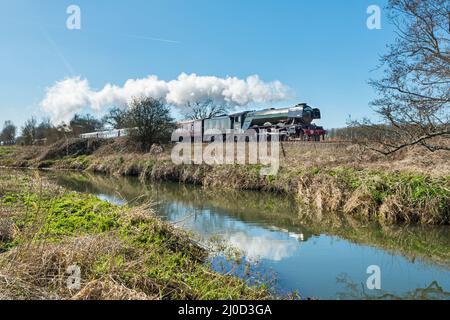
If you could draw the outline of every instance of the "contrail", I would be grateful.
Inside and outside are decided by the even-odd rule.
[[[155,41],[171,43],[178,44],[182,42],[174,40],[158,38],[145,36],[137,35],[125,34],[121,34],[121,36],[138,39],[145,40]]]
[[[73,68],[69,62],[61,51],[56,43],[51,37],[45,28],[41,23],[39,26],[45,38],[61,61],[66,68],[69,73],[72,77],[76,75]]]

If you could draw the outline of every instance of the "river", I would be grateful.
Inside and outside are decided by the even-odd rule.
[[[450,247],[450,227],[387,227],[361,224],[356,221],[335,218],[315,220],[300,218],[294,201],[288,197],[259,192],[211,190],[196,186],[171,183],[142,183],[136,178],[120,178],[68,172],[49,172],[44,174],[68,189],[93,194],[101,198],[118,204],[129,203],[133,205],[152,200],[161,218],[189,231],[205,241],[218,238],[243,252],[245,263],[251,266],[249,273],[243,266],[234,270],[236,274],[267,281],[275,292],[280,295],[297,292],[303,297],[323,299],[368,299],[373,298],[450,299],[450,264],[448,260]],[[367,285],[369,266],[379,266],[381,289],[370,290]],[[232,266],[222,256],[211,258],[213,268],[225,273]]]

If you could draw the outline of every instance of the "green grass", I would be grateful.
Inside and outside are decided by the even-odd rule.
[[[88,284],[113,278],[120,286],[136,294],[143,294],[151,298],[174,299],[263,299],[268,297],[267,291],[262,287],[249,287],[244,280],[212,272],[205,262],[207,252],[190,239],[188,235],[157,219],[148,208],[132,208],[114,205],[100,200],[93,196],[66,191],[38,178],[28,178],[20,175],[16,180],[3,176],[0,180],[0,205],[15,214],[8,218],[13,220],[18,232],[14,238],[0,243],[0,271],[10,263],[11,257],[15,257],[12,277],[26,277],[31,271],[45,274],[52,273],[56,281],[43,283],[36,275],[31,280],[32,284],[64,297],[69,297],[74,294],[55,284],[64,275],[54,271],[61,269],[63,273],[67,265],[76,264],[82,266],[84,282]],[[87,245],[76,245],[92,238],[96,238],[94,249],[87,249]],[[40,255],[36,255],[36,250],[43,250]],[[21,252],[20,256],[13,252]]]
[[[0,146],[0,158],[7,157],[5,156],[10,156],[16,152],[17,148],[16,146]]]

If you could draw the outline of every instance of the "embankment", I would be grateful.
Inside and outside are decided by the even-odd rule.
[[[21,151],[12,151],[9,156],[0,156],[0,165],[11,167],[24,167],[83,170],[106,174],[138,176],[144,180],[159,180],[198,184],[210,188],[223,188],[247,190],[260,190],[288,194],[294,197],[302,209],[301,216],[313,216],[317,219],[338,213],[362,220],[375,221],[385,224],[401,224],[405,223],[424,224],[450,224],[450,176],[447,170],[450,161],[446,158],[447,154],[429,155],[413,151],[400,157],[380,160],[379,156],[360,152],[351,146],[343,149],[336,149],[309,147],[305,152],[294,146],[285,152],[278,174],[271,176],[260,176],[261,165],[175,165],[170,159],[169,153],[145,154],[121,152],[112,144],[101,147],[92,154],[64,157],[20,156]]]

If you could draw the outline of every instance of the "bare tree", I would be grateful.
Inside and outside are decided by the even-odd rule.
[[[37,126],[35,132],[35,140],[39,140],[43,143],[50,144],[55,142],[62,138],[61,134],[58,130],[52,123],[50,119],[50,118],[47,117],[42,119],[40,123]]]
[[[391,20],[395,26],[397,38],[395,42],[390,46],[387,54],[381,57],[381,66],[384,70],[384,76],[380,79],[370,81],[371,84],[379,94],[379,98],[372,102],[373,107],[383,120],[383,125],[374,125],[368,120],[355,124],[371,133],[371,138],[367,139],[370,144],[371,148],[384,154],[390,154],[408,146],[421,145],[431,151],[442,150],[450,150],[450,128],[449,119],[450,97],[450,27],[449,22],[450,2],[446,0],[390,0],[388,6]]]
[[[15,143],[16,137],[16,133],[17,129],[15,125],[10,121],[5,121],[3,128],[0,134],[0,141],[1,141],[5,144],[6,144],[10,145]]]
[[[69,125],[74,136],[78,136],[81,134],[94,132],[102,129],[103,127],[103,123],[102,121],[97,119],[91,115],[89,114],[84,115],[76,114],[71,120]]]
[[[188,102],[185,108],[186,110],[184,114],[186,119],[191,120],[207,119],[210,118],[226,114],[229,109],[226,103],[217,103],[211,99],[201,101],[193,102]]]

